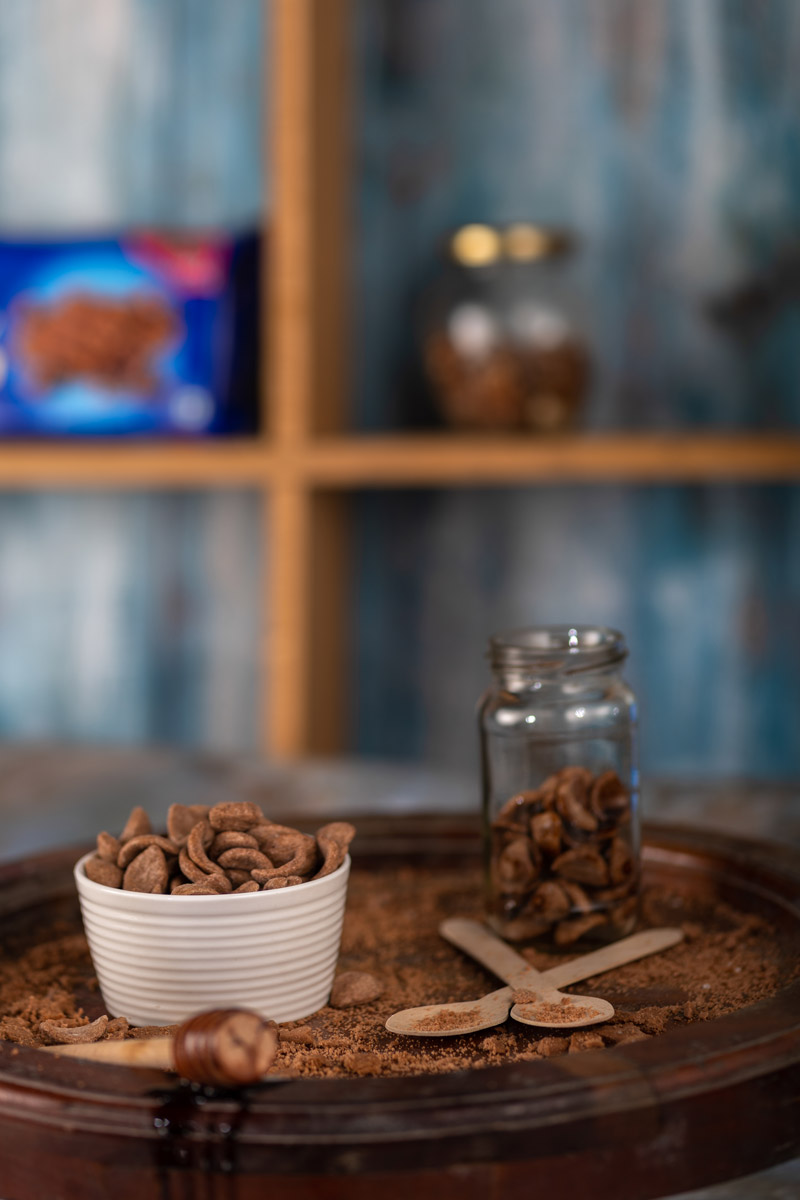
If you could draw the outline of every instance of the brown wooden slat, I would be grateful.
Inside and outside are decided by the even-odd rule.
[[[800,437],[794,434],[663,434],[615,433],[544,439],[445,435],[390,435],[321,439],[307,446],[301,465],[315,483],[331,487],[384,486],[442,486],[520,483],[616,483],[763,482],[800,480]]]
[[[313,85],[313,0],[276,0],[272,7],[273,42],[270,73],[274,83],[271,157],[273,206],[265,215],[271,234],[271,262],[268,301],[270,326],[269,427],[280,445],[298,442],[307,431],[312,390],[313,327],[310,316],[312,302],[311,285],[314,241],[311,214],[313,202],[313,149],[310,135]]]
[[[275,88],[272,156],[274,167],[274,209],[268,216],[273,236],[270,299],[270,344],[273,363],[270,375],[270,425],[281,448],[297,445],[315,428],[342,428],[344,416],[344,378],[346,353],[344,276],[347,259],[347,182],[351,166],[346,150],[348,57],[350,0],[275,0],[273,69]]]
[[[432,434],[355,436],[311,439],[288,447],[262,439],[182,444],[158,443],[68,444],[0,443],[0,488],[56,486],[107,487],[271,485],[276,477],[291,478],[302,487],[443,486],[518,483],[649,483],[800,482],[800,437],[792,434],[757,435],[625,434],[589,435],[549,440],[495,439]]]
[[[227,441],[207,441],[178,444],[169,442],[57,443],[0,442],[0,489],[63,487],[97,488],[230,487],[264,484],[275,468],[275,453],[266,442],[255,438]]]
[[[309,642],[311,646],[307,687],[307,750],[315,754],[336,754],[348,745],[348,719],[351,684],[348,616],[350,609],[349,581],[352,577],[350,558],[349,513],[350,497],[340,493],[327,492],[314,495],[312,503],[311,552],[312,559],[309,606]]]
[[[311,509],[312,499],[309,491],[289,480],[276,485],[268,500],[269,535],[268,598],[269,610],[266,653],[269,674],[265,684],[269,693],[265,708],[264,744],[272,755],[283,758],[300,756],[308,747],[310,637]]]
[[[316,429],[341,429],[344,422],[346,343],[345,270],[349,157],[346,152],[348,59],[350,0],[277,0],[273,8],[275,97],[272,152],[274,171],[274,210],[268,217],[273,232],[270,283],[269,343],[272,365],[267,381],[270,431],[280,466],[270,504],[270,631],[268,639],[269,711],[265,721],[265,744],[274,756],[295,756],[314,748],[341,749],[340,703],[333,708],[329,701],[341,688],[342,657],[340,599],[343,594],[345,564],[340,549],[344,536],[341,499],[314,499],[304,460],[308,439]]]

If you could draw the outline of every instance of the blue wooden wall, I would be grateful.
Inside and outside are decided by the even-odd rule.
[[[583,245],[569,281],[592,345],[596,376],[583,421],[586,428],[797,428],[800,418],[800,4],[788,0],[364,0],[359,5],[360,64],[357,420],[363,428],[390,428],[430,417],[414,385],[412,325],[443,234],[464,221],[531,219],[567,224]],[[474,704],[487,679],[483,654],[488,634],[504,627],[546,621],[603,621],[624,629],[631,645],[630,676],[641,696],[643,769],[673,775],[800,775],[800,490],[792,487],[590,488],[388,494],[359,503],[360,593],[353,629],[359,646],[359,692],[353,715],[356,744],[364,751],[427,757],[454,764],[475,759]]]
[[[429,274],[440,234],[465,219],[558,218],[580,231],[585,246],[573,276],[599,367],[585,420],[588,427],[796,426],[800,417],[798,307],[790,270],[800,206],[800,4],[786,0],[356,0],[357,112],[354,131],[356,424],[366,429],[407,425],[420,411],[407,387],[415,297]],[[644,769],[669,774],[798,776],[800,499],[792,487],[607,488],[386,493],[357,500],[353,744],[359,752],[465,765],[474,759],[473,704],[485,681],[485,636],[502,625],[567,618],[618,623],[631,643],[630,674],[642,697]],[[0,735],[253,746],[261,561],[257,503],[247,494],[138,495],[0,495]],[[256,219],[267,182],[261,165],[262,0],[6,0],[0,7],[0,228],[55,231],[152,223],[239,226]],[[709,319],[709,301],[765,277],[767,303],[726,327]]]
[[[0,7],[0,222],[2,226],[45,231],[109,228],[153,223],[181,227],[246,225],[259,218],[264,173],[261,163],[263,7],[259,0],[43,0],[5,0]]]
[[[359,605],[354,619],[359,645],[359,695],[354,718],[359,744],[366,751],[460,765],[476,763],[475,702],[490,680],[485,655],[488,633],[533,623],[596,622],[625,630],[630,650],[626,675],[640,698],[642,766],[649,775],[697,778],[728,776],[796,778],[800,772],[797,719],[800,714],[800,508],[796,490],[785,487],[628,488],[595,486],[380,494],[360,501],[357,544],[362,565]]]
[[[137,495],[36,493],[0,495],[0,737],[130,742],[157,741],[230,749],[257,743],[260,627],[260,502],[246,493]],[[174,227],[243,228],[258,220],[265,181],[261,158],[261,114],[263,19],[261,0],[25,0],[6,0],[0,7],[0,234],[13,230],[46,234],[119,229],[152,224]]]
[[[571,283],[599,368],[585,423],[591,427],[768,426],[800,423],[800,244],[800,6],[790,0],[422,0],[361,0],[360,15],[359,237],[361,306],[358,419],[367,428],[408,422],[409,398],[404,383],[415,299],[447,230],[465,221],[532,219],[568,226],[583,242]],[[773,272],[788,259],[794,264],[793,288],[763,324],[721,324],[709,317],[710,304]]]
[[[260,620],[258,505],[244,495],[183,493],[142,495],[45,493],[4,496],[0,499],[0,730],[5,738],[62,738],[86,741],[204,743],[220,749],[255,745],[258,731],[259,695],[258,633]]]

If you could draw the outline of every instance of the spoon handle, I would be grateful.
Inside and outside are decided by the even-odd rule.
[[[278,1052],[279,1036],[277,1024],[255,1012],[243,1009],[201,1011],[178,1026],[174,1036],[137,1040],[114,1040],[42,1047],[50,1053],[131,1066],[152,1067],[164,1070],[174,1069],[181,1076],[197,1083],[231,1088],[250,1085],[262,1078],[272,1065]]]
[[[462,918],[449,918],[439,925],[439,932],[447,940],[470,955],[512,987],[523,986],[545,988],[554,986],[549,979],[544,979],[541,973],[535,970],[526,960],[486,927],[478,922]]]
[[[684,933],[678,928],[666,928],[646,930],[632,935],[550,969],[544,974],[537,971],[520,955],[482,924],[467,919],[451,918],[440,924],[440,933],[447,940],[469,954],[513,987],[548,988],[559,988],[582,980],[671,947],[682,939]]]
[[[548,986],[559,988],[607,971],[669,948],[681,941],[684,935],[680,928],[665,927],[656,929],[644,930],[550,969],[546,973]]]

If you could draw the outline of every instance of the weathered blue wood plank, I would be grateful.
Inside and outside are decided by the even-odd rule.
[[[6,0],[0,7],[0,227],[50,230],[106,228],[154,223],[175,226],[241,226],[258,221],[266,176],[261,137],[266,5],[262,0],[46,0]]]
[[[800,415],[799,320],[796,298],[773,310],[757,336],[738,343],[707,319],[706,301],[759,271],[795,233],[800,205],[800,5],[782,0],[361,0],[356,31],[359,48],[357,325],[358,421],[374,427],[403,423],[405,398],[397,386],[409,350],[411,301],[442,231],[466,218],[558,217],[584,234],[585,250],[575,276],[600,366],[589,425],[796,424]],[[632,641],[631,673],[642,694],[644,767],[665,772],[798,774],[800,501],[794,489],[599,489],[392,495],[361,511],[354,738],[360,750],[463,763],[474,751],[472,705],[482,683],[484,637],[499,625],[570,617],[619,623]],[[7,735],[252,744],[258,624],[257,504],[243,496],[139,497],[0,497],[0,731]],[[258,210],[260,175],[260,0],[6,0],[0,8],[0,225],[49,229],[152,221],[192,225],[247,220]]]
[[[791,487],[642,488],[592,487],[377,495],[362,499],[358,508],[359,595],[351,630],[362,648],[353,718],[353,740],[363,754],[417,758],[452,767],[478,766],[474,704],[487,683],[486,642],[491,632],[543,622],[605,623],[626,631],[631,651],[628,675],[640,698],[642,767],[648,776],[797,778],[800,774],[800,620],[800,495]]]
[[[128,495],[43,493],[0,497],[0,736],[129,742],[152,741],[240,748],[257,745],[260,666],[256,652],[262,620],[258,582],[259,500],[245,493]]]
[[[161,741],[238,748],[256,744],[261,620],[259,502],[243,494],[121,496],[44,494],[0,497],[0,735],[6,738],[58,737],[98,741]],[[15,229],[49,232],[122,228],[152,223],[173,227],[245,225],[257,220],[265,184],[261,143],[265,4],[258,0],[13,0],[0,4],[0,234]]]
[[[525,217],[566,224],[584,239],[573,282],[592,341],[597,370],[587,424],[660,426],[798,423],[800,312],[797,286],[757,345],[744,349],[709,317],[708,302],[760,274],[780,251],[795,250],[800,199],[800,79],[800,8],[791,0],[732,3],[720,0],[469,0],[407,0],[403,3],[364,1],[358,6],[362,30],[358,164],[363,182],[359,195],[359,423],[380,428],[409,420],[409,397],[401,392],[414,300],[447,229],[467,220],[505,221]]]
[[[360,0],[358,313],[358,424],[371,429],[408,423],[420,407],[407,382],[416,299],[445,232],[464,221],[530,218],[568,225],[584,243],[571,280],[592,342],[597,374],[585,421],[587,427],[796,426],[800,423],[800,272],[796,242],[800,208],[800,6],[790,0],[390,0]],[[360,601],[353,626],[362,642],[353,733],[365,753],[395,753],[457,764],[476,759],[472,707],[484,681],[483,645],[493,629],[542,621],[604,621],[625,629],[632,647],[631,673],[642,694],[644,770],[673,774],[800,774],[797,728],[800,717],[800,493],[797,488],[720,488],[639,490],[606,488],[452,493],[365,501],[359,511]],[[766,291],[766,302],[724,326],[711,318],[708,302],[792,260],[787,286]]]

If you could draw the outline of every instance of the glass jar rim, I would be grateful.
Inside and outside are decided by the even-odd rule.
[[[549,674],[565,673],[570,674],[621,663],[628,655],[624,634],[607,626],[558,624],[515,629],[490,636],[488,656],[493,669],[530,669]]]

